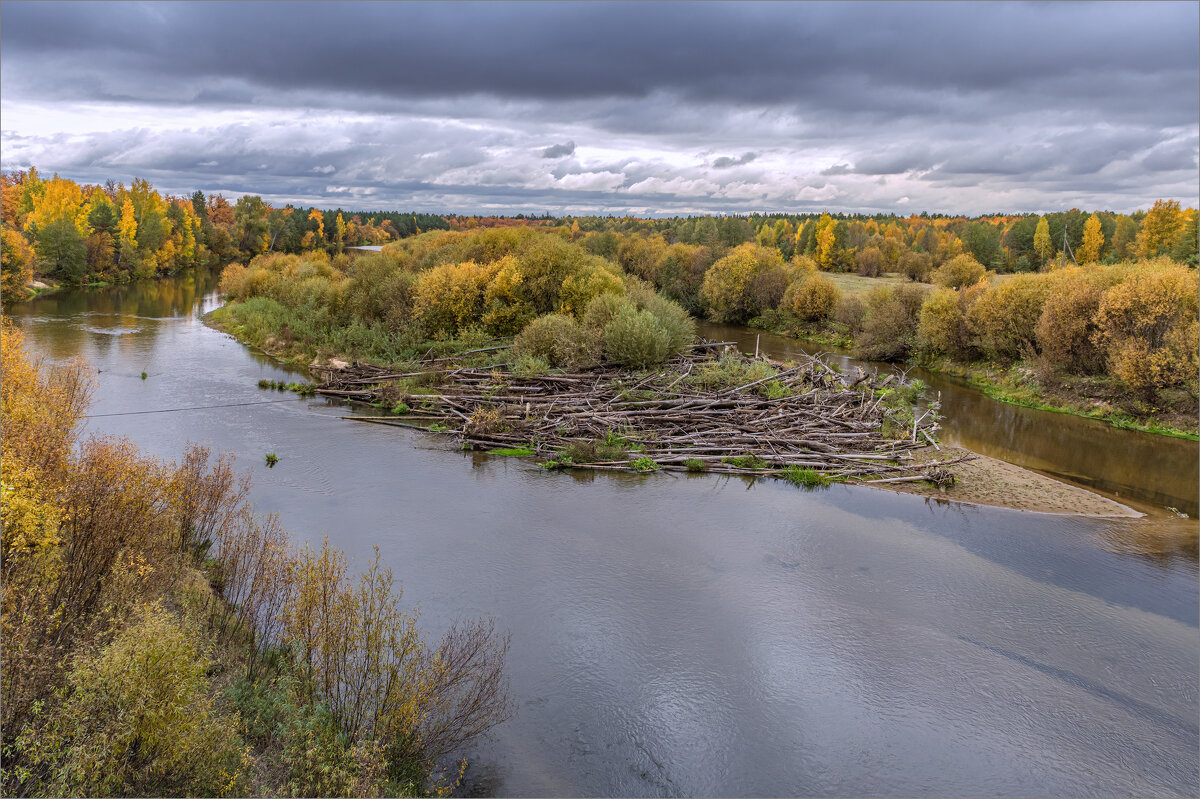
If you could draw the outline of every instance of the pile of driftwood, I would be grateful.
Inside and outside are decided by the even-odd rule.
[[[539,458],[579,468],[633,471],[666,470],[795,476],[799,469],[823,481],[896,482],[928,480],[943,486],[954,480],[949,466],[964,459],[918,460],[911,451],[936,445],[937,402],[921,413],[889,402],[886,390],[902,382],[892,375],[881,378],[860,370],[854,377],[842,375],[816,356],[785,364],[758,357],[776,370],[775,374],[736,386],[706,389],[695,378],[732,343],[707,341],[652,372],[635,373],[609,366],[523,377],[513,374],[505,365],[465,368],[452,359],[423,362],[419,371],[397,372],[363,364],[328,370],[317,394],[376,404],[404,404],[405,415],[343,417],[368,422],[413,426],[456,437],[466,449],[529,450]]]

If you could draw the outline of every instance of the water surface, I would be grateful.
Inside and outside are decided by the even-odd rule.
[[[900,796],[929,795],[1195,796],[1200,788],[1200,646],[1195,523],[1157,513],[1141,520],[1094,520],[956,505],[854,486],[807,492],[776,482],[702,476],[549,474],[523,461],[458,452],[430,434],[345,421],[346,405],[258,390],[256,380],[302,378],[199,322],[199,314],[216,306],[213,277],[203,272],[154,283],[48,296],[14,309],[31,348],[55,361],[81,355],[101,371],[89,430],[128,436],[146,450],[173,460],[190,439],[233,452],[254,474],[253,498],[259,510],[276,512],[300,540],[330,539],[360,565],[377,544],[433,635],[456,617],[491,614],[512,637],[509,670],[520,713],[472,754],[465,791],[497,795],[796,795]],[[948,435],[993,437],[990,446],[1038,459],[1030,438],[1053,436],[1070,417],[1045,414],[972,434],[954,420],[965,399],[944,395]],[[1100,461],[1083,461],[1079,481],[1135,482],[1150,465],[1130,439],[1121,439],[1115,471]],[[1011,408],[987,400],[966,416]],[[1064,474],[1074,468],[1049,458],[1047,471]],[[273,470],[263,466],[266,451],[282,459]],[[170,413],[142,411],[236,404]]]

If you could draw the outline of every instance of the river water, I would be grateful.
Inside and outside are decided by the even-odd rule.
[[[512,639],[508,668],[519,714],[473,751],[463,791],[483,795],[932,795],[1195,796],[1200,790],[1200,647],[1196,525],[1155,508],[1195,500],[1186,488],[1167,486],[1158,497],[1142,475],[1174,441],[1130,434],[1099,446],[1114,463],[1049,457],[1039,442],[1082,420],[1036,412],[1014,423],[1005,407],[967,391],[943,396],[948,438],[1045,469],[1136,496],[1150,515],[1139,520],[1096,520],[957,505],[857,486],[805,491],[777,482],[694,476],[547,473],[518,460],[458,452],[428,433],[343,421],[347,406],[256,389],[257,380],[302,378],[201,323],[200,315],[218,304],[214,276],[201,272],[158,282],[46,296],[12,310],[32,349],[53,362],[81,355],[100,371],[89,431],[129,436],[146,451],[174,460],[191,439],[234,454],[253,474],[257,509],[276,512],[299,540],[328,538],[361,565],[377,544],[432,635],[456,618],[491,614]],[[1195,471],[1196,445],[1185,441],[1178,468]],[[1001,430],[956,421],[977,415],[1000,417]],[[262,465],[266,451],[281,457],[274,470]],[[237,404],[166,413],[145,411]]]

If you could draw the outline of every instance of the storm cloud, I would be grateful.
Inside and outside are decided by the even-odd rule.
[[[32,166],[89,181],[145,177],[166,190],[263,194],[269,201],[489,213],[683,213],[763,210],[934,211],[1050,210],[1073,207],[1132,210],[1165,196],[1196,204],[1200,84],[1197,4],[679,4],[97,3],[3,2],[0,32],[1,165],[7,170]]]
[[[575,150],[575,144],[573,140],[562,144],[556,144],[546,148],[542,153],[542,157],[550,159],[559,158],[573,154]]]

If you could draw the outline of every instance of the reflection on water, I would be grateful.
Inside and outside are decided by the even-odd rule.
[[[432,635],[457,618],[490,614],[512,635],[509,668],[520,714],[471,755],[465,792],[478,795],[1195,795],[1200,783],[1200,719],[1196,526],[1194,519],[1093,520],[973,507],[858,487],[803,491],[777,481],[691,476],[548,473],[520,460],[459,452],[443,440],[411,430],[345,422],[346,405],[290,396],[271,405],[91,419],[93,431],[128,435],[150,453],[176,458],[190,439],[232,452],[255,473],[253,500],[305,540],[328,537],[360,565],[378,545]],[[212,306],[212,276],[199,276],[47,298],[14,309],[33,349],[58,359],[84,354],[101,371],[94,412],[108,413],[274,399],[254,386],[258,379],[295,379],[293,374],[198,322],[198,311]],[[1016,447],[1033,435],[1007,420]],[[261,466],[264,451],[282,457],[274,470]],[[87,329],[141,329],[128,335],[101,335]]]

